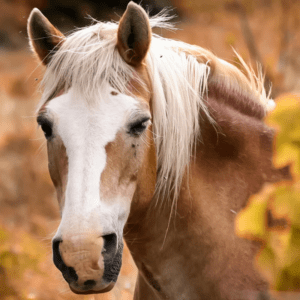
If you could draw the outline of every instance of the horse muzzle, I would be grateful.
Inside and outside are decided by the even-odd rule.
[[[72,237],[55,238],[52,243],[53,249],[53,260],[56,267],[61,271],[64,278],[69,284],[71,290],[75,293],[79,294],[100,293],[107,292],[113,288],[118,277],[122,262],[122,257],[123,245],[122,240],[118,243],[117,234],[113,233],[100,237],[98,237],[83,235]]]

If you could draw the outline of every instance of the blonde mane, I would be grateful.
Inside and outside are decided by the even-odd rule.
[[[196,142],[200,137],[199,111],[204,112],[212,123],[205,102],[211,84],[221,85],[224,89],[241,95],[240,100],[247,99],[267,110],[268,97],[263,86],[263,80],[261,76],[257,77],[246,65],[240,57],[249,78],[235,67],[219,59],[210,52],[199,47],[189,45],[182,42],[172,40],[153,35],[150,49],[146,61],[149,74],[152,82],[153,94],[152,104],[153,110],[153,130],[158,162],[157,171],[156,195],[160,198],[168,198],[177,199],[183,176],[186,171],[195,148]],[[89,104],[94,105],[101,101],[100,88],[104,82],[108,82],[123,93],[131,93],[128,84],[136,75],[133,68],[124,62],[116,48],[118,24],[114,23],[100,23],[78,30],[67,37],[53,57],[46,71],[42,84],[44,92],[38,110],[63,89],[67,90],[71,85]],[[163,13],[149,19],[151,27],[168,28],[172,27],[168,22],[168,17]]]

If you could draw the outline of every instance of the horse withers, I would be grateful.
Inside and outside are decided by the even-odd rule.
[[[74,293],[102,293],[112,289],[117,279],[121,266],[123,242],[124,237],[139,270],[134,299],[236,299],[240,295],[247,299],[249,292],[265,293],[268,287],[253,266],[253,258],[259,248],[257,243],[238,238],[234,232],[235,213],[242,209],[251,195],[259,191],[265,182],[278,181],[286,176],[284,170],[276,170],[272,164],[272,151],[273,131],[264,124],[263,119],[273,102],[266,96],[262,79],[258,78],[245,66],[247,77],[235,67],[216,57],[207,50],[180,42],[162,38],[152,33],[152,27],[169,28],[168,18],[163,12],[151,19],[140,6],[130,2],[119,23],[98,23],[76,31],[66,37],[49,22],[38,9],[34,9],[29,17],[28,26],[31,47],[46,68],[42,84],[44,91],[38,109],[37,120],[44,132],[47,142],[50,175],[56,189],[62,217],[59,227],[53,239],[53,260]]]

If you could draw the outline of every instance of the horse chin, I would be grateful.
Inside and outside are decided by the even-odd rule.
[[[91,294],[99,294],[108,292],[112,290],[115,285],[115,282],[112,282],[107,285],[107,286],[100,290],[95,289],[87,290],[79,290],[75,288],[70,285],[69,286],[72,292],[76,294],[82,295]]]

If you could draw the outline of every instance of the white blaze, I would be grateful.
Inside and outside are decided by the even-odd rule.
[[[61,224],[56,235],[72,233],[83,234],[92,229],[106,234],[105,231],[118,230],[122,228],[111,228],[113,224],[120,214],[124,214],[121,207],[113,207],[122,203],[108,203],[100,198],[100,178],[106,164],[106,155],[105,146],[110,142],[114,141],[117,133],[124,125],[130,113],[136,109],[137,101],[133,98],[122,94],[112,95],[112,91],[116,92],[108,84],[101,92],[102,98],[98,105],[90,106],[82,99],[75,94],[74,90],[70,89],[67,93],[52,100],[47,104],[47,109],[54,119],[54,124],[53,133],[60,136],[66,148],[66,152],[68,157],[68,178]],[[117,226],[124,226],[124,223]]]

